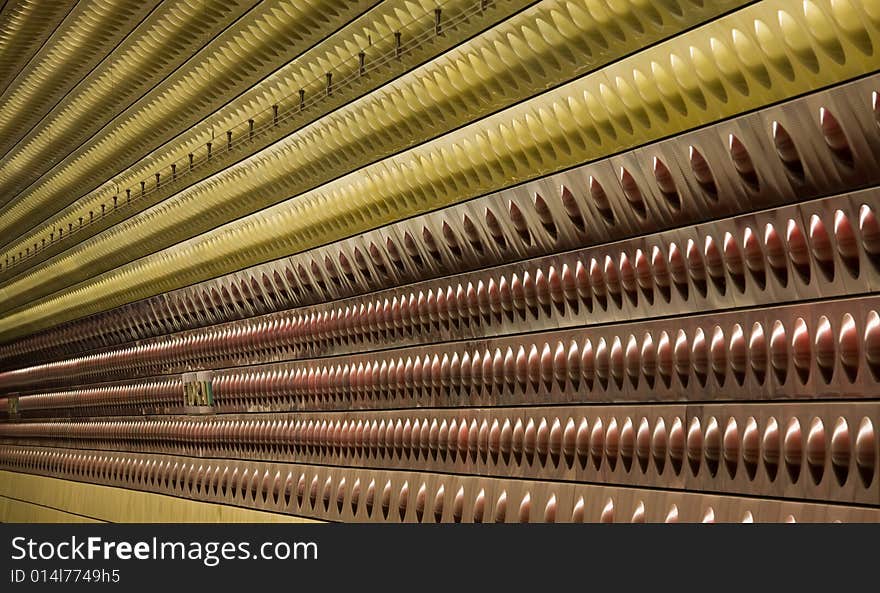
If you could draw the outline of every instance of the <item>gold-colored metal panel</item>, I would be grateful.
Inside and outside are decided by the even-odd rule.
[[[39,476],[0,470],[0,520],[5,522],[20,519],[30,522],[35,518],[40,521],[63,522],[78,522],[82,520],[135,523],[170,522],[252,523],[271,522],[314,522],[314,520],[294,516],[189,500],[162,495],[94,484],[78,483],[51,477]],[[29,510],[18,509],[11,503],[3,510],[4,501],[10,497],[41,506],[46,510],[39,513]],[[80,516],[71,518],[71,513]]]
[[[405,216],[466,199],[506,183],[527,179],[639,143],[677,132],[872,71],[877,63],[865,41],[876,35],[876,26],[869,17],[858,22],[856,33],[847,28],[851,22],[821,2],[794,11],[769,0],[734,13],[615,64],[599,72],[444,136],[439,140],[326,185],[319,190],[265,210],[90,281],[0,320],[5,337],[95,311],[282,254],[295,252]],[[247,161],[272,177],[247,176],[243,170],[228,170],[236,182],[235,199],[289,182],[284,164],[292,157],[290,149],[277,151],[272,158]],[[184,204],[214,206],[230,197],[212,187],[210,193],[188,195]],[[752,62],[731,61],[715,38],[739,44],[741,57]],[[830,47],[825,35],[816,37],[816,18],[836,32]],[[156,214],[151,228],[158,230],[176,221]],[[628,89],[639,89],[641,99],[627,106]],[[138,237],[130,225],[124,225],[126,244]],[[109,244],[93,248],[106,256],[115,251]],[[655,87],[644,82],[647,71],[661,84]],[[851,10],[865,10],[859,2]],[[703,57],[715,54],[714,62]]]

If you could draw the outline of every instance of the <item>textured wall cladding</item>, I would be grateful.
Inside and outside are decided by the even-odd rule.
[[[457,203],[517,182],[522,182],[755,109],[822,87],[836,85],[861,76],[875,67],[876,16],[870,3],[809,2],[795,7],[777,0],[765,0],[631,55],[600,70],[394,156],[330,182],[321,187],[115,269],[0,318],[0,336],[7,340],[60,323],[212,277],[370,230],[401,218]],[[289,169],[294,148],[287,145],[224,176],[237,179],[232,193],[207,186],[168,204],[190,203],[177,216],[157,217],[151,225],[157,230],[172,227],[194,211],[281,191],[297,177]],[[110,243],[99,249],[116,251],[149,235],[148,226],[136,232],[118,234],[115,248]],[[248,174],[247,168],[259,165],[261,175]]]
[[[481,119],[471,118],[412,149],[406,136],[361,137],[370,130],[399,131],[391,118],[349,128],[311,153],[387,141],[406,150],[281,203],[63,291],[7,316],[40,331],[0,344],[0,468],[331,521],[400,522],[655,522],[880,521],[880,106],[875,3],[853,0],[759,1],[662,42],[682,25],[686,5],[701,6],[692,19],[713,17],[698,0],[609,5],[555,0],[537,3],[456,49],[465,53],[507,26],[520,32],[470,64],[474,77],[439,89],[419,110],[471,101],[471,87],[500,67],[530,90],[540,79],[566,83],[511,106],[513,94],[496,95],[505,109]],[[286,173],[309,154],[298,156],[198,205],[204,210],[242,192],[299,187]],[[578,47],[604,47],[598,71],[548,69],[578,31],[585,39]],[[184,404],[185,372],[210,371],[214,413],[195,416]],[[258,163],[269,166],[296,142],[292,135],[246,166],[217,176],[228,181]],[[516,24],[559,6],[572,12],[555,35],[539,17],[528,31]],[[620,59],[621,51],[643,37],[658,42]],[[66,319],[74,302],[81,317],[42,330],[45,319]],[[93,300],[98,285],[118,293],[107,302]],[[210,244],[215,248],[197,274],[193,267]],[[315,121],[327,126],[347,108]]]
[[[218,370],[213,380],[216,403],[222,411],[357,409],[436,406],[535,405],[550,401],[558,403],[657,401],[717,401],[836,398],[871,399],[880,370],[878,355],[880,340],[880,298],[868,297],[664,319],[450,343],[440,343],[402,349],[281,363],[237,369]],[[130,404],[168,402],[168,393],[177,382],[167,379],[54,393],[25,394],[19,397],[21,412],[69,406],[115,406],[124,398]]]
[[[430,72],[442,72],[448,65],[463,61],[460,43],[535,0],[504,0],[484,9],[470,0],[443,3],[443,35],[434,35],[435,18],[430,0],[417,5],[399,0],[379,4],[329,37],[211,115],[211,125],[199,124],[182,137],[176,137],[116,177],[114,184],[105,184],[44,221],[32,232],[4,246],[7,258],[5,281],[11,273],[31,275],[30,268],[143,211],[212,176],[294,133],[299,138],[307,127],[311,134],[326,135],[328,129],[337,129],[351,114],[340,115],[337,111],[353,101],[361,107],[354,117],[366,117],[364,109],[375,108],[374,92],[425,61],[456,47],[455,53],[406,76],[407,80],[432,78]],[[401,41],[401,54],[398,58],[391,29],[407,22],[407,38]],[[124,164],[111,141],[102,148],[117,161],[118,167]],[[370,41],[368,58],[365,50],[363,68],[358,55],[367,37]],[[98,273],[94,266],[82,265],[79,271],[87,277]],[[63,254],[63,262],[82,261],[75,251]],[[326,88],[326,68],[332,73],[333,86]],[[130,131],[125,143],[136,146],[140,145]],[[162,238],[167,246],[175,243],[174,238],[166,232]],[[360,158],[375,160],[379,155],[364,151]],[[216,216],[233,216],[228,208],[212,213]],[[240,212],[250,212],[254,205],[239,203]],[[330,114],[334,124],[330,126],[320,119]],[[214,225],[202,215],[198,217],[199,224]],[[440,133],[445,122],[438,120],[435,132]],[[191,223],[187,237],[199,232]],[[520,24],[535,21],[520,15]],[[108,270],[115,266],[108,260],[102,263]],[[504,95],[498,95],[497,104],[504,104]],[[305,91],[301,102],[296,88]],[[309,182],[314,185],[321,181],[314,176]],[[269,39],[271,31],[262,32]],[[542,3],[544,10],[553,8]],[[213,130],[220,132],[215,139]]]
[[[369,522],[585,522],[786,522],[879,521],[880,517],[876,508],[841,505],[829,505],[702,493],[540,481],[518,478],[506,479],[397,470],[378,470],[239,460],[6,446],[0,448],[0,468],[125,487],[329,520]]]
[[[0,224],[0,237],[5,242],[17,237],[21,227],[30,227],[99,184],[110,180],[122,169],[222,105],[236,88],[251,85],[290,59],[286,52],[302,51],[377,2],[368,0],[261,3],[256,0],[215,0],[194,6],[182,0],[173,10],[165,3],[146,28],[131,38],[135,41],[116,48],[109,60],[63,105],[64,109],[30,134],[26,142],[0,163],[0,179],[17,193]],[[120,91],[143,81],[145,74],[171,64],[173,58],[189,59],[183,67],[164,70],[168,74],[144,95],[131,95],[123,103]],[[118,108],[131,106],[120,114]],[[35,173],[45,173],[37,179]]]
[[[26,135],[33,125],[53,109],[55,105],[119,43],[128,35],[135,26],[159,4],[158,0],[149,1],[121,0],[108,2],[82,4],[63,2],[42,3],[29,1],[18,3],[20,8],[33,13],[27,15],[26,20],[11,18],[4,25],[2,54],[0,72],[8,76],[9,59],[13,53],[29,47],[40,50],[34,55],[28,55],[21,71],[15,71],[15,79],[2,81],[4,110],[0,117],[0,153],[5,153]],[[48,29],[41,40],[33,28],[37,19],[48,19],[64,17],[55,30]],[[138,82],[116,78],[120,101]],[[162,63],[169,58],[166,53],[157,63]],[[151,78],[140,82],[149,83]]]
[[[530,183],[398,223],[298,255],[257,266],[78,321],[0,347],[0,356],[32,364],[41,357],[68,357],[73,352],[297,306],[336,299],[448,274],[450,270],[464,271],[657,232],[661,230],[833,194],[880,182],[880,133],[876,95],[880,83],[874,76],[824,92],[818,93]],[[855,232],[868,231],[869,243],[861,242],[871,255],[880,248],[872,239],[871,217],[859,217],[858,208],[846,212]],[[790,215],[811,238],[823,229],[810,227],[812,213]],[[849,153],[834,152],[828,144],[829,134],[839,143],[843,131]],[[777,230],[784,248],[789,236],[786,220]],[[751,228],[759,243],[765,242],[765,228]],[[824,233],[835,237],[832,222],[823,219]],[[724,235],[715,235],[712,241],[722,250]],[[701,242],[710,234],[698,226]],[[627,179],[628,195],[620,179]]]
[[[174,228],[165,228],[152,249],[189,237],[238,216],[320,185],[325,181],[433,137],[598,67],[630,51],[636,36],[645,45],[743,4],[743,0],[719,0],[688,11],[663,7],[661,11],[632,2],[616,5],[623,18],[632,18],[622,37],[595,29],[599,41],[564,26],[586,5],[583,0],[544,0],[491,29],[490,24],[526,6],[525,0],[495,2],[485,9],[472,0],[444,1],[441,11],[442,35],[434,35],[435,16],[425,0],[422,7],[400,2],[411,20],[398,51],[389,32],[384,38],[372,37],[362,68],[353,44],[364,38],[364,24],[358,22],[334,37],[348,37],[348,60],[332,68],[332,91],[328,97],[325,71],[311,67],[309,84],[291,82],[287,89],[304,89],[302,105],[297,93],[278,102],[277,93],[256,103],[266,105],[275,100],[279,110],[260,113],[240,112],[236,125],[253,116],[259,140],[249,147],[240,124],[233,132],[236,143],[248,150],[226,159],[224,138],[214,139],[210,164],[204,147],[190,148],[200,178],[217,173],[237,163],[244,157],[283,139],[288,157],[272,166],[279,171],[286,167],[288,184],[282,193],[265,194],[261,199],[255,189],[242,198],[209,205],[207,201],[248,181],[221,176],[208,182],[210,193],[192,201],[170,200],[159,209],[164,219],[175,219],[172,205],[200,212]],[[158,196],[143,196],[137,187],[145,179],[147,194],[156,186],[157,167],[142,169],[138,176],[121,178],[119,188],[131,188],[135,208],[124,208],[122,219],[177,194],[199,191],[188,178],[186,152],[178,151],[178,181]],[[68,286],[78,277],[88,277],[138,257],[131,242],[125,252],[111,251],[97,262],[89,262],[84,251],[72,250],[64,255],[64,275],[43,266],[40,275],[57,287]],[[111,225],[100,223],[77,228],[77,218],[68,212],[63,218],[74,221],[73,233],[65,235],[68,247]],[[99,202],[93,199],[77,208],[88,223],[90,210],[99,213]],[[521,60],[548,65],[541,72],[531,69],[524,73],[516,67]],[[23,250],[26,255],[36,242],[33,238],[5,250],[12,254]],[[135,218],[121,232],[132,237],[143,224]],[[254,156],[258,163],[249,169],[255,172],[276,147]],[[452,46],[453,50],[408,73],[416,65]],[[57,221],[45,221],[42,236],[46,237]],[[372,11],[395,12],[387,1]],[[518,56],[496,50],[506,46],[515,47]],[[29,282],[29,295],[32,300],[39,285]],[[554,31],[539,24],[553,21]],[[109,203],[107,188],[102,188],[104,201]],[[169,180],[167,166],[160,179]],[[394,82],[379,88],[379,80]],[[488,28],[472,40],[461,41]],[[109,222],[119,222],[120,216],[111,216]]]
[[[875,485],[877,470],[876,403],[642,405],[414,410],[380,412],[229,416],[214,421],[172,417],[167,420],[113,420],[31,423],[0,427],[0,439],[30,445],[194,456],[285,461],[293,457],[302,463],[382,469],[388,467],[454,474],[466,474],[749,494],[790,499],[817,499],[875,505],[880,503]]]
[[[140,376],[351,352],[436,341],[459,340],[535,330],[611,322],[776,303],[790,296],[812,299],[846,296],[876,290],[878,259],[869,249],[876,189],[696,226],[478,272],[377,292],[367,296],[319,305],[244,323],[238,322],[145,342],[17,371],[0,377],[9,387],[33,388],[63,381]]]

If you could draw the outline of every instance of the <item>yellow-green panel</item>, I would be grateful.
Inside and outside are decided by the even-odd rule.
[[[874,0],[765,0],[632,56],[550,92],[300,196],[110,272],[0,319],[0,337],[6,339],[314,246],[610,154],[865,74],[878,68],[880,5]],[[253,159],[261,174],[249,176],[239,173],[239,190],[245,196],[274,164]]]
[[[0,496],[0,523],[99,523],[100,521],[55,509],[45,507],[31,503]]]
[[[74,513],[101,521],[133,523],[169,522],[191,523],[284,522],[288,523],[319,522],[311,519],[173,497],[159,494],[63,480],[41,476],[4,471],[0,471],[0,497],[0,501],[11,498],[55,509],[62,513]],[[6,511],[11,513],[10,517],[16,517],[25,510],[9,505],[1,508],[0,520],[7,521]],[[66,521],[58,515],[57,520]]]
[[[310,189],[353,170],[427,140],[610,63],[644,45],[674,36],[681,31],[742,4],[744,0],[719,0],[685,12],[679,0],[656,8],[636,0],[620,3],[614,17],[624,24],[616,29],[608,24],[610,16],[603,2],[591,4],[586,0],[545,0],[384,87],[345,106],[248,159],[90,239],[2,285],[6,297],[0,304],[3,312],[206,231]],[[29,247],[21,244],[13,254]]]
[[[423,35],[429,25],[433,27],[435,0],[386,0],[309,50],[291,61],[210,115],[208,120],[192,127],[115,176],[112,183],[105,183],[3,248],[6,256],[24,253],[60,228],[67,229],[69,224],[78,225],[78,217],[89,220],[89,212],[100,213],[102,205],[109,208],[114,195],[123,194],[126,188],[138,188],[141,179],[151,180],[157,171],[168,177],[173,162],[183,171],[189,153],[195,154],[196,161],[205,157],[206,143],[213,140],[215,131],[221,139],[225,130],[233,130],[236,142],[241,138],[251,117],[257,131],[272,123],[271,105],[280,104],[280,117],[302,125],[321,116],[318,111],[290,112],[298,98],[298,90],[303,89],[306,97],[320,97],[326,88],[326,72],[333,71],[334,79],[343,80],[356,74],[359,67],[358,53],[366,47],[365,60],[372,66],[382,56],[394,51],[393,30],[400,29]],[[470,18],[444,33],[443,40],[425,44],[433,52],[443,44],[455,45],[454,40],[466,39],[479,32],[486,22],[500,20],[530,4],[535,0],[503,0],[492,4],[480,19]],[[117,149],[119,143],[139,143],[138,130],[128,129],[89,148],[78,163],[106,162],[111,167],[122,167],[123,158]],[[9,210],[20,215],[33,209],[33,204],[64,191],[71,175],[57,175],[52,181],[36,189],[21,203]],[[364,80],[389,80],[422,61],[422,52],[406,52],[395,67],[385,67],[365,76]],[[479,8],[474,0],[445,0],[443,4],[444,19],[461,19],[461,14],[471,14]],[[343,105],[364,90],[360,77],[351,90],[341,89],[320,101],[321,105]],[[745,0],[723,0],[693,14],[682,15],[681,20],[688,23],[707,10],[714,14],[729,5],[741,4]],[[0,218],[0,237],[22,230],[15,225],[15,214]]]
[[[168,77],[150,94],[135,103],[135,107],[103,128],[95,145],[111,152],[168,126],[167,119],[203,101],[218,89],[232,87],[243,78],[251,60],[264,62],[274,55],[279,62],[285,51],[295,53],[307,48],[317,36],[316,31],[334,29],[354,15],[366,10],[374,0],[282,0],[261,4],[251,0],[208,0],[197,3],[187,0],[167,0],[153,15],[147,27],[114,51],[63,103],[63,109],[47,118],[24,140],[0,160],[0,185],[18,184],[21,173],[33,168],[45,169],[45,155],[58,140],[71,138],[84,124],[93,125],[103,115],[117,107],[118,96],[114,90],[171,58],[181,39],[208,35],[212,23],[234,22],[188,61],[186,66]],[[39,222],[48,213],[60,209],[55,202],[69,190],[70,185],[95,175],[101,153],[78,151],[69,165],[52,170],[17,197],[0,219],[0,235],[5,237],[18,226]],[[53,64],[53,70],[63,66],[61,62]],[[34,192],[48,187],[55,191]]]

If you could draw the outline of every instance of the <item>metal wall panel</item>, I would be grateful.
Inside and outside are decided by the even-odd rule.
[[[438,71],[429,98],[401,91],[416,74],[364,96],[363,105],[398,98],[360,122],[341,102],[315,118],[314,131],[348,123],[320,146],[280,126],[277,141],[239,165],[216,158],[209,185],[169,186],[135,222],[107,219],[91,243],[68,237],[72,249],[3,284],[0,356],[0,469],[223,505],[328,521],[399,522],[641,522],[880,521],[880,94],[876,5],[863,0],[731,3],[729,14],[690,14],[709,23],[684,27],[690,0],[630,4],[547,0],[530,5],[475,1],[468,26],[499,21],[470,42],[444,35],[438,12],[430,35],[451,54],[425,53],[423,67]],[[508,28],[518,30],[470,62],[454,59]],[[471,90],[500,81],[511,84],[488,99]],[[575,67],[569,58],[593,46],[606,49]],[[425,128],[412,133],[415,117],[444,107]],[[178,211],[205,218],[187,229]]]

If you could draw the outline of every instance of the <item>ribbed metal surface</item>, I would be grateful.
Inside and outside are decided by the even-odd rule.
[[[282,68],[261,82],[240,72],[219,94],[204,125],[152,103],[138,116],[156,122],[158,150],[141,158],[114,132],[76,149],[97,159],[34,190],[5,223],[19,235],[0,274],[0,469],[330,521],[411,522],[641,522],[880,521],[880,391],[880,88],[877,3],[862,0],[617,2],[464,0],[444,3],[381,3],[315,45],[272,57]],[[70,207],[36,227],[36,206],[63,192]],[[183,97],[193,92],[191,60],[171,74]],[[117,199],[75,232],[66,220]],[[205,155],[207,122],[223,129]],[[263,54],[241,47],[241,65]],[[266,43],[279,43],[271,29],[260,29]],[[192,401],[195,380],[205,401]],[[249,15],[272,12],[261,2]]]
[[[11,80],[17,76],[25,65],[52,34],[74,5],[74,1],[65,2],[59,1],[47,6],[35,0],[15,0],[5,3],[0,14],[0,90],[5,91]]]
[[[5,255],[11,257],[21,252],[22,256],[0,268],[7,279],[145,209],[261,150],[347,103],[376,89],[420,63],[445,51],[534,1],[519,0],[493,4],[484,9],[470,0],[443,3],[443,36],[434,35],[434,13],[423,10],[429,5],[417,6],[401,2],[381,3],[336,33],[322,40],[317,46],[291,61],[201,122],[150,153],[107,183],[86,195],[4,248]],[[391,26],[405,23],[408,37],[401,41],[401,55],[397,56]],[[400,23],[386,22],[399,6],[409,6],[409,14]],[[456,63],[447,56],[443,63],[432,65],[432,70],[442,72],[444,65]],[[328,90],[326,79],[327,72],[332,73],[332,84]],[[369,52],[361,50],[367,38]],[[131,140],[133,150],[139,145]],[[142,192],[140,181],[146,182]]]

